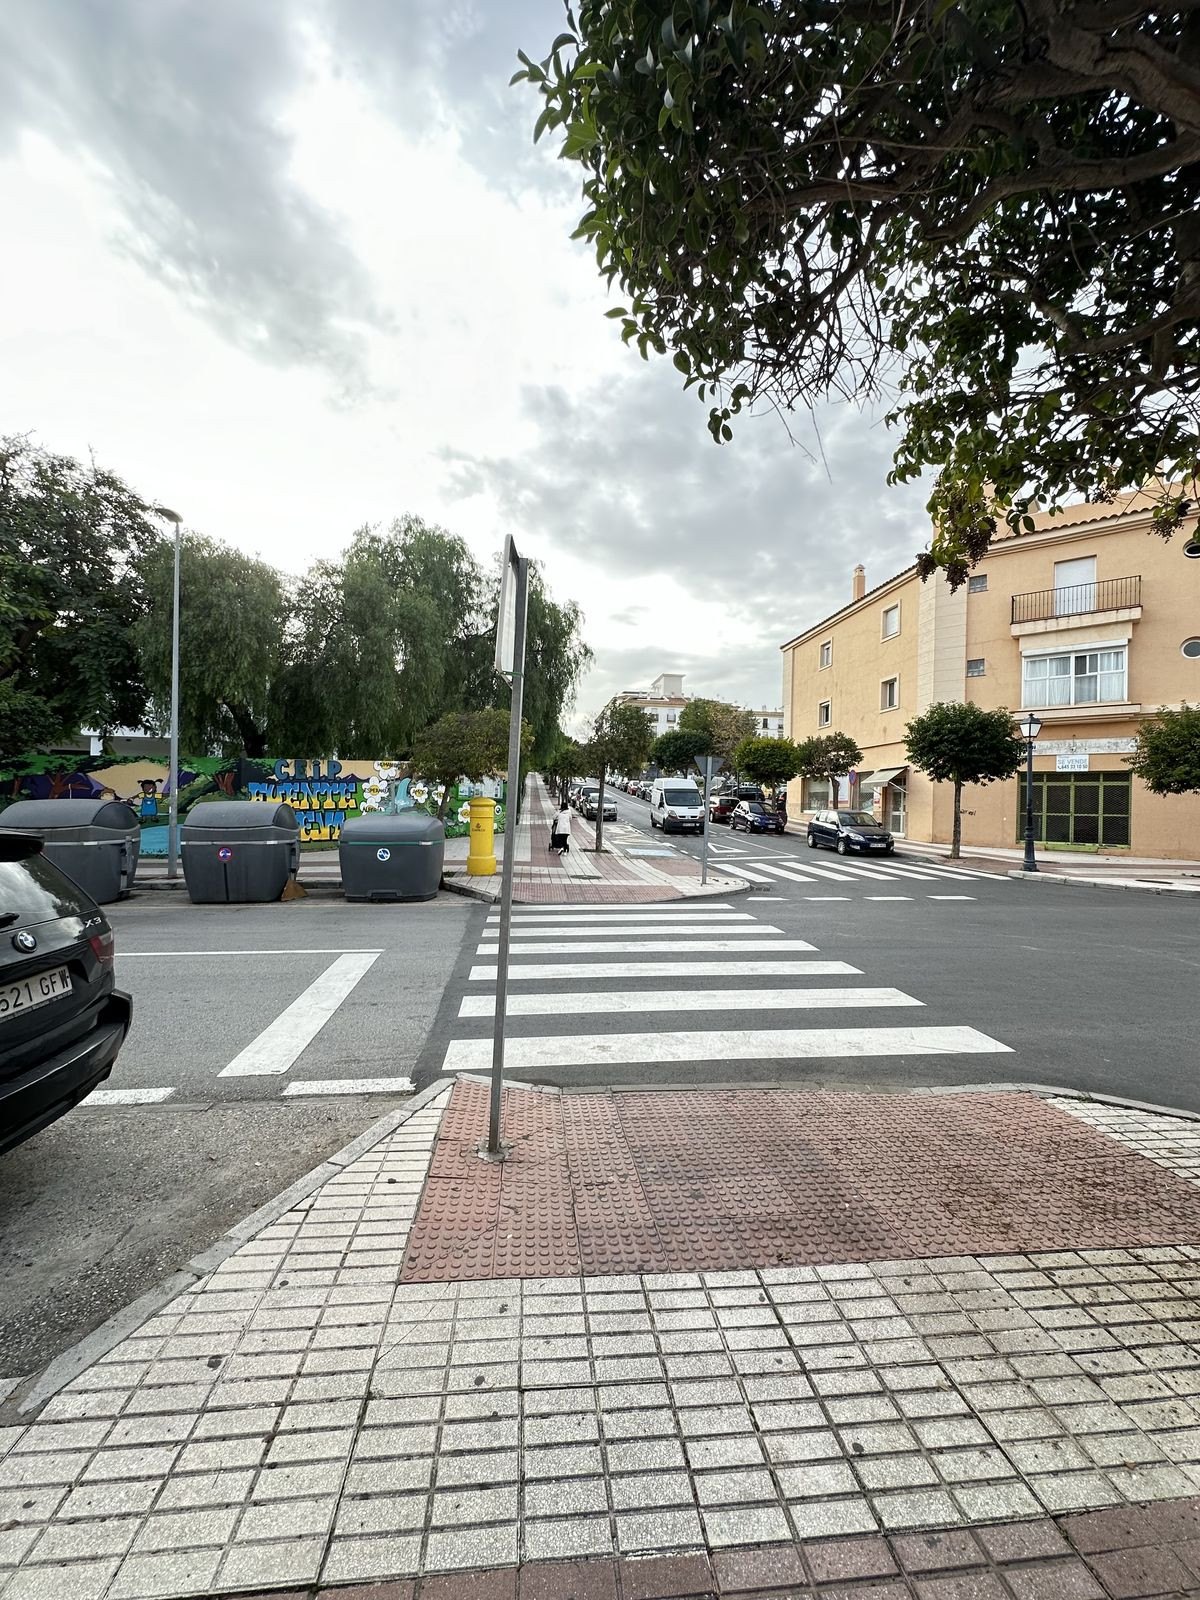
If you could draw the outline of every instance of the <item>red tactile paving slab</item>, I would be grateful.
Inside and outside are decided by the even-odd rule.
[[[402,1270],[406,1281],[738,1268],[1087,1247],[1114,1248],[1187,1242],[1200,1236],[1200,1190],[1030,1094],[872,1094],[801,1090],[606,1092],[573,1095],[505,1090],[502,1127],[513,1152],[503,1166],[487,1165],[474,1152],[486,1133],[488,1093],[483,1084],[458,1083],[444,1119]]]

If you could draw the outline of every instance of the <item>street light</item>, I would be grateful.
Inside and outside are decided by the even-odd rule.
[[[1032,711],[1025,714],[1018,723],[1019,732],[1026,741],[1026,802],[1023,869],[1028,872],[1037,872],[1034,845],[1033,775],[1034,743],[1041,732],[1042,720]]]
[[[178,818],[177,799],[179,752],[178,743],[180,650],[179,645],[181,518],[180,513],[165,507],[159,506],[154,508],[158,516],[174,524],[174,553],[172,631],[171,701],[170,720],[168,850],[167,874],[169,880],[178,877]]]

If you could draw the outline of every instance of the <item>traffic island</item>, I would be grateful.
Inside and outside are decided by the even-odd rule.
[[[1200,1132],[1192,1122],[1015,1091],[835,1095],[789,1090],[505,1091],[504,1134],[514,1153],[502,1168],[469,1161],[486,1095],[465,1081],[442,1083],[313,1187],[247,1221],[205,1272],[73,1372],[32,1421],[20,1416],[3,1434],[0,1488],[4,1598],[48,1594],[120,1600],[268,1593],[436,1597],[748,1595],[866,1584],[928,1600],[964,1595],[1147,1595],[1198,1589],[1200,1522]]]

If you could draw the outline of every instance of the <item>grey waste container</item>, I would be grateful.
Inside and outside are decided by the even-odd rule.
[[[379,901],[428,900],[437,895],[444,863],[445,835],[442,821],[414,808],[393,815],[370,813],[347,819],[341,830],[339,854],[343,891],[347,899]]]
[[[299,822],[291,806],[267,801],[220,801],[195,805],[181,827],[180,846],[186,884],[193,903],[269,902],[278,900],[299,865]]]
[[[44,842],[43,854],[100,904],[115,901],[131,893],[140,850],[140,825],[136,814],[126,803],[113,799],[61,799],[15,801],[0,814],[0,827],[39,836]]]

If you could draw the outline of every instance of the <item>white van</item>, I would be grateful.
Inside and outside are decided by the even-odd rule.
[[[650,798],[650,815],[651,827],[659,826],[665,831],[692,831],[699,834],[703,827],[703,807],[701,794],[696,784],[689,778],[660,778],[654,781]]]

